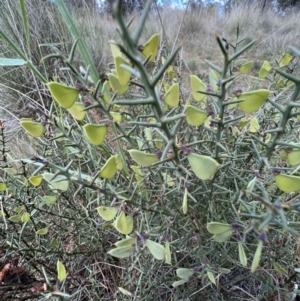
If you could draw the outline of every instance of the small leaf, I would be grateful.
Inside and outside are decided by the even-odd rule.
[[[269,62],[268,61],[264,61],[264,62],[259,72],[259,78],[262,79],[266,78],[269,74],[272,68]]]
[[[122,56],[122,53],[118,45],[115,44],[115,41],[110,41],[110,44],[112,55],[114,58],[118,56]]]
[[[210,69],[209,74],[209,82],[211,86],[213,89],[213,91],[217,91],[218,89],[218,79],[216,75],[215,71],[214,71]]]
[[[114,122],[117,122],[118,123],[122,121],[122,114],[117,112],[110,111],[110,113],[113,118]]]
[[[171,265],[171,256],[170,245],[169,241],[166,241],[165,248],[165,261],[166,263]]]
[[[128,85],[122,86],[117,76],[111,73],[108,74],[109,81],[113,91],[118,95],[116,96],[120,96],[124,94],[128,91],[129,87]]]
[[[258,244],[253,260],[251,267],[251,271],[253,274],[256,270],[259,264],[261,257],[262,249],[263,247],[263,243],[260,239],[258,243]]]
[[[107,132],[107,128],[105,125],[87,124],[83,126],[83,129],[89,141],[95,145],[101,145],[103,142],[105,138]]]
[[[9,220],[13,222],[17,223],[22,221],[22,216],[24,215],[20,214],[19,215],[15,215],[10,217]]]
[[[243,64],[239,67],[241,68],[239,69],[242,74],[245,74],[249,72],[251,68],[252,64],[252,62],[247,62]]]
[[[12,175],[16,175],[18,173],[16,169],[12,168],[4,168],[4,170],[7,174]]]
[[[163,260],[165,257],[165,248],[161,245],[155,242],[148,239],[145,241],[145,245],[149,250],[151,254],[152,254],[155,259],[159,260]]]
[[[123,164],[121,158],[122,157],[118,154],[114,156],[116,161],[116,166],[117,170],[122,170],[123,168]]]
[[[70,87],[67,86],[67,85],[55,82],[51,82],[46,84],[52,96],[57,102],[60,106],[66,109],[71,108],[74,104],[78,98],[79,92],[76,88]]]
[[[184,194],[183,198],[183,202],[182,206],[183,210],[183,214],[187,214],[188,209],[187,198],[188,194],[186,193],[188,192],[186,188]]]
[[[58,244],[58,243],[57,239],[53,238],[50,242],[49,247],[51,248],[55,248]]]
[[[259,132],[258,131],[260,127],[258,121],[254,116],[251,120],[249,130],[252,134],[253,133]]]
[[[194,270],[193,269],[183,268],[180,268],[176,269],[176,274],[179,278],[184,279],[188,278],[194,274]]]
[[[194,153],[190,153],[187,157],[193,171],[198,178],[202,180],[207,180],[211,178],[216,172],[219,165],[217,161],[208,156],[199,155]]]
[[[172,187],[176,184],[175,183],[173,179],[170,175],[166,173],[162,173],[163,178],[165,183],[170,187]]]
[[[243,245],[241,241],[238,241],[238,245],[239,257],[240,262],[245,268],[247,265],[247,258],[244,250]]]
[[[131,246],[132,248],[133,244],[135,244],[136,239],[132,237],[128,237],[124,239],[115,243],[115,244],[118,248],[122,247]]]
[[[273,268],[280,274],[284,275],[288,275],[288,271],[276,263],[273,263]]]
[[[186,111],[186,115],[187,123],[193,126],[199,126],[203,124],[206,120],[208,116],[207,115],[205,112],[200,110],[193,106],[189,105],[188,104]]]
[[[230,269],[224,268],[219,267],[218,270],[220,272],[224,274],[228,274],[232,271]]]
[[[127,216],[126,218],[124,211],[123,213],[122,211],[113,224],[113,225],[116,229],[119,232],[126,235],[131,233],[133,229],[133,219],[131,216]]]
[[[107,253],[114,257],[119,258],[125,258],[130,256],[134,252],[135,248],[130,246],[126,246],[124,247],[120,247],[113,249],[108,252]]]
[[[127,216],[126,218],[127,224],[127,228],[125,232],[122,234],[126,234],[126,235],[131,233],[133,230],[134,221],[132,216]]]
[[[226,231],[218,234],[216,234],[213,236],[213,240],[215,240],[217,242],[221,243],[225,242],[230,238],[234,231],[234,230],[231,229],[230,231],[230,229]]]
[[[173,108],[177,107],[179,103],[179,85],[178,83],[174,83],[169,89],[166,93],[164,97],[164,102],[169,106]]]
[[[294,166],[300,164],[300,149],[298,148],[294,148],[292,151],[287,153],[287,161],[289,165]],[[294,145],[299,146],[300,146],[300,144],[298,143]]]
[[[63,191],[67,191],[69,187],[69,182],[66,177],[62,175],[58,175],[55,179],[52,180],[52,179],[54,176],[54,174],[52,173],[45,173],[42,175],[44,180],[48,182],[52,188]]]
[[[147,58],[150,55],[149,62],[153,62],[157,54],[159,42],[159,36],[158,34],[154,34],[143,46],[142,54]]]
[[[43,228],[38,230],[37,229],[36,234],[41,235],[46,235],[48,232],[48,228]]]
[[[115,207],[111,207],[101,206],[97,208],[98,213],[104,220],[109,221],[113,220],[117,214],[118,212],[118,211]]]
[[[300,177],[291,175],[280,174],[280,175],[275,176],[275,179],[277,186],[281,191],[286,192],[292,192],[300,190]]]
[[[103,84],[101,92],[102,92],[102,98],[106,104],[109,104],[111,100],[111,97],[108,85],[108,81],[104,81],[106,82]]]
[[[56,196],[44,196],[43,198],[48,205],[52,205],[55,204],[57,199]]]
[[[156,155],[154,154],[145,153],[145,152],[133,149],[128,151],[132,159],[138,164],[142,166],[147,167],[151,166],[153,164],[158,161],[158,159]]]
[[[123,294],[127,296],[132,297],[132,293],[129,291],[121,287],[118,287],[119,291]]]
[[[142,171],[140,167],[134,166],[130,166],[132,169],[134,171],[136,180],[140,182],[141,181],[142,181],[145,174]]]
[[[211,283],[215,284],[216,286],[215,278],[212,272],[208,271],[207,270],[207,275]]]
[[[253,190],[257,181],[257,178],[255,177],[248,183],[246,191],[246,195],[248,198],[251,194],[251,193]]]
[[[232,230],[232,225],[223,223],[215,222],[211,222],[207,224],[207,229],[209,233],[214,234],[219,234],[229,230]]]
[[[238,99],[244,100],[243,101],[239,103],[239,105],[242,111],[246,113],[252,113],[258,110],[266,101],[270,94],[270,91],[265,89],[262,89],[253,91],[249,92],[246,92],[239,95]]]
[[[86,111],[84,111],[85,107],[82,103],[76,102],[75,102],[73,106],[67,109],[70,114],[71,114],[73,118],[80,121],[83,120],[86,114]]]
[[[121,65],[125,65],[131,67],[131,65],[127,62],[120,56],[115,56],[117,57],[114,57],[116,72],[117,72],[117,76],[122,87],[123,86],[127,86],[131,76],[131,73],[124,69]]]
[[[280,67],[283,67],[287,65],[292,61],[293,57],[293,56],[287,53],[284,53],[281,58],[279,64]]]
[[[25,121],[24,119],[20,121],[20,124],[24,130],[32,136],[35,137],[41,137],[43,134],[45,130],[45,127],[41,124],[37,122],[35,122],[31,120],[26,119]]]
[[[30,219],[30,214],[28,212],[24,212],[26,213],[23,213],[21,220],[23,223],[28,222]]]
[[[116,160],[114,156],[110,157],[102,168],[99,173],[99,176],[106,179],[110,179],[114,177],[116,173],[117,169]]]
[[[0,66],[6,66],[10,67],[15,66],[22,66],[26,64],[26,61],[22,59],[6,58],[0,58]]]
[[[57,271],[58,275],[57,277],[60,282],[62,282],[66,279],[67,275],[66,270],[63,264],[63,263],[58,260],[57,263]]]
[[[29,182],[34,186],[36,187],[40,185],[43,179],[43,176],[42,175],[38,175],[36,176],[32,176],[29,178]]]
[[[188,277],[187,279],[182,279],[178,281],[173,282],[172,285],[174,288],[183,284],[189,281]]]
[[[6,183],[0,183],[0,192],[2,192],[6,191],[7,187]]]
[[[196,76],[195,75],[191,75],[190,77],[191,81],[191,87],[193,96],[196,101],[200,101],[205,99],[206,97],[207,96],[196,91],[206,91],[207,89],[206,85]]]

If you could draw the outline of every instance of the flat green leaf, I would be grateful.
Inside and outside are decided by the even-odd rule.
[[[179,278],[184,279],[188,278],[194,274],[194,270],[193,269],[183,268],[180,268],[176,269],[176,274]]]
[[[209,82],[210,84],[213,89],[213,91],[217,91],[219,87],[218,86],[218,79],[216,75],[215,71],[210,69],[209,74]]]
[[[217,161],[216,161],[212,158],[208,156],[200,155],[194,153],[190,153],[187,157],[193,171],[198,178],[202,180],[206,180],[211,178],[216,172],[219,165]]]
[[[122,234],[126,234],[126,235],[131,233],[133,230],[134,221],[132,216],[127,216],[126,218],[127,224],[127,228],[125,232]]]
[[[24,223],[29,221],[30,219],[30,214],[28,212],[24,212],[22,216],[21,221]]]
[[[232,225],[223,223],[215,222],[211,222],[207,224],[207,229],[209,233],[214,234],[219,234],[229,230],[232,230]]]
[[[252,113],[258,110],[266,101],[270,94],[270,91],[265,89],[259,89],[261,90],[257,90],[249,92],[241,93],[238,97],[238,99],[244,100],[243,101],[239,103],[239,106],[242,111],[246,113]]]
[[[38,235],[46,235],[48,232],[48,228],[43,228],[36,231],[37,236]]]
[[[129,87],[128,85],[123,86],[120,82],[117,76],[111,73],[108,74],[109,81],[113,91],[118,95],[116,96],[120,96],[124,94],[128,91]]]
[[[300,190],[300,177],[291,175],[280,174],[276,176],[275,175],[275,179],[277,186],[281,191],[286,192],[292,192]]]
[[[186,111],[186,117],[187,123],[193,126],[199,126],[203,124],[206,120],[208,116],[207,115],[205,112],[200,110],[193,106],[189,105],[188,104]]]
[[[118,212],[118,211],[115,207],[111,207],[101,206],[97,208],[98,213],[104,220],[109,221],[113,220],[117,214]]]
[[[55,248],[58,244],[58,243],[57,239],[53,238],[50,242],[49,247],[51,248]]]
[[[118,56],[122,56],[122,53],[119,46],[117,45],[116,45],[115,41],[111,40],[113,41],[110,41],[110,46],[112,54],[112,55],[114,58]]]
[[[284,53],[281,58],[279,62],[279,66],[282,67],[286,66],[287,65],[292,61],[293,57],[293,56],[287,53]]]
[[[125,65],[131,67],[131,65],[127,62],[120,56],[115,56],[117,57],[114,57],[116,72],[117,72],[117,76],[122,87],[123,86],[127,86],[131,76],[131,73],[124,69],[121,65]]]
[[[134,172],[135,173],[135,177],[138,182],[142,181],[142,180],[145,175],[142,171],[140,167],[138,166],[132,166],[134,165],[130,166]]]
[[[62,175],[58,175],[55,179],[52,180],[52,179],[54,176],[54,174],[52,173],[45,173],[42,175],[44,180],[48,182],[52,188],[63,191],[67,191],[69,187],[69,182],[66,177]]]
[[[215,240],[217,242],[222,243],[226,241],[230,238],[234,231],[229,229],[229,230],[226,231],[218,234],[216,234],[213,236],[213,240]]]
[[[58,259],[57,264],[57,272],[58,276],[57,277],[60,282],[62,282],[66,279],[67,275],[65,267],[62,262],[61,263]]]
[[[188,196],[187,192],[188,192],[186,188],[184,193],[182,206],[183,210],[183,214],[187,214],[188,209],[188,205],[187,200],[188,200],[187,196]]]
[[[129,246],[133,247],[134,243],[135,245],[136,239],[132,237],[131,237],[126,236],[128,237],[120,241],[118,241],[114,244],[119,248],[121,247],[125,247]]]
[[[66,109],[71,108],[74,104],[78,98],[79,92],[76,88],[67,86],[67,85],[55,82],[51,82],[46,84],[52,96],[57,103],[62,107]]]
[[[48,205],[52,205],[56,203],[57,199],[56,196],[43,196],[43,198]]]
[[[35,137],[40,137],[44,134],[45,128],[43,125],[37,122],[35,122],[29,119],[22,119],[20,122],[21,127],[28,133],[32,136]]]
[[[253,260],[251,267],[251,271],[253,274],[256,270],[259,264],[261,257],[262,249],[263,247],[263,243],[260,239],[258,243],[258,244]]]
[[[113,224],[113,225],[116,229],[119,232],[126,235],[131,233],[133,229],[133,219],[130,215],[126,217],[124,212],[121,212]]]
[[[13,222],[17,223],[22,221],[22,218],[23,214],[18,214],[20,215],[15,215],[10,217],[9,220]]]
[[[6,190],[7,188],[7,187],[6,183],[0,183],[0,192],[2,192]]]
[[[130,246],[126,246],[124,247],[120,247],[113,249],[108,252],[107,253],[114,257],[119,258],[126,258],[133,254],[135,248]]]
[[[259,78],[262,79],[266,78],[269,74],[272,68],[269,62],[268,61],[264,61],[264,62],[259,72]]]
[[[111,97],[108,85],[108,83],[106,80],[104,84],[103,84],[101,92],[102,92],[102,98],[106,104],[109,104],[111,100]]]
[[[171,254],[170,245],[169,241],[166,241],[165,248],[165,261],[166,263],[171,265]]]
[[[148,239],[145,241],[145,245],[149,250],[151,254],[152,254],[155,259],[159,260],[163,260],[165,257],[165,248],[161,245],[155,242]]]
[[[232,271],[230,269],[224,268],[219,267],[218,270],[220,272],[224,274],[228,274]]]
[[[173,282],[172,285],[174,288],[183,284],[189,281],[189,279],[181,279],[181,280]]]
[[[150,56],[149,61],[149,62],[153,62],[154,61],[157,54],[159,43],[159,36],[158,34],[154,34],[143,46],[142,54],[146,57],[146,58]]]
[[[158,161],[158,159],[156,155],[154,154],[145,153],[145,152],[133,149],[128,151],[132,159],[138,164],[142,166],[147,167],[151,166],[153,164]]]
[[[172,187],[176,184],[175,183],[173,179],[170,175],[166,173],[162,173],[163,178],[165,183],[170,187]]]
[[[201,101],[205,99],[206,97],[207,96],[196,91],[206,91],[207,89],[206,85],[196,76],[195,75],[191,75],[190,78],[191,82],[191,86],[193,97],[196,101]]]
[[[117,170],[117,166],[115,156],[111,156],[113,157],[110,157],[102,168],[99,173],[99,176],[106,179],[110,179],[114,177],[115,175]]]
[[[26,64],[26,61],[22,59],[5,58],[0,58],[0,66],[6,66],[10,67],[13,66],[22,66]]]
[[[13,168],[4,168],[4,170],[7,174],[11,175],[15,175],[19,172],[15,169]]]
[[[239,71],[243,74],[245,74],[249,72],[251,68],[252,64],[252,62],[247,62],[243,64],[240,66],[240,67]]]
[[[246,195],[248,198],[251,194],[251,193],[253,190],[257,181],[257,177],[255,177],[248,183],[246,191]]]
[[[288,271],[278,264],[277,263],[273,263],[273,268],[280,274],[284,275],[288,275]]]
[[[208,271],[207,270],[207,274],[209,281],[210,279],[210,282],[216,285],[215,278],[212,272]]]
[[[67,109],[70,114],[71,114],[73,118],[80,121],[83,120],[86,114],[86,111],[84,111],[85,107],[82,103],[76,102],[75,102],[73,106]]]
[[[110,111],[111,116],[112,116],[114,121],[118,123],[122,121],[122,114],[117,112]]]
[[[289,165],[294,166],[300,164],[300,150],[299,148],[295,148],[290,152],[288,152],[286,156],[287,156],[287,161]],[[300,146],[300,144],[298,143],[296,144],[294,145],[296,146]]]
[[[123,294],[127,296],[132,297],[132,293],[129,291],[121,287],[118,287],[119,291]]]
[[[95,145],[101,145],[103,142],[107,133],[107,129],[106,125],[88,124],[87,124],[83,126],[83,129],[89,141]]]
[[[37,176],[32,176],[29,178],[29,182],[34,186],[36,187],[40,185],[43,179],[43,176],[41,175],[35,175]]]
[[[247,258],[244,250],[243,245],[241,241],[238,241],[238,245],[239,257],[240,262],[245,268],[247,265]]]
[[[116,166],[117,170],[121,170],[123,169],[123,165],[121,157],[118,153],[117,155],[114,156],[116,161]]]
[[[259,123],[258,122],[257,118],[253,117],[250,122],[250,125],[249,130],[251,133],[255,133],[258,132],[258,131],[260,127]]]
[[[177,107],[179,103],[179,85],[178,83],[174,83],[169,89],[164,96],[164,102],[169,106],[173,108]]]

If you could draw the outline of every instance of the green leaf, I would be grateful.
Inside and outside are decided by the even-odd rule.
[[[206,120],[208,116],[207,115],[205,112],[200,110],[193,106],[189,105],[188,104],[186,111],[186,115],[187,123],[193,126],[199,126],[203,124]]]
[[[19,215],[15,215],[10,217],[9,220],[13,222],[17,223],[22,221],[22,216],[24,215],[20,214]]]
[[[207,96],[196,91],[206,91],[207,89],[206,85],[196,76],[195,75],[191,75],[190,77],[191,81],[191,87],[193,96],[196,101],[201,101],[205,99],[206,97]]]
[[[55,82],[51,82],[46,84],[52,96],[57,103],[62,107],[66,109],[70,108],[73,106],[77,99],[79,94],[79,91],[75,88],[67,86],[67,85]]]
[[[284,53],[281,58],[279,62],[279,66],[282,67],[286,66],[287,65],[292,61],[293,57],[293,56],[287,53]]]
[[[254,117],[253,117],[250,122],[250,125],[249,130],[251,133],[255,133],[258,132],[258,131],[260,127],[260,126],[257,119]]]
[[[132,248],[133,244],[135,244],[136,239],[132,237],[128,237],[124,239],[115,243],[115,244],[118,248],[123,247],[131,246]]]
[[[59,175],[53,180],[51,179],[55,176],[54,175],[53,173],[45,173],[42,175],[44,180],[48,182],[52,188],[63,191],[67,191],[69,187],[69,182],[65,176],[61,175]]]
[[[7,187],[6,183],[0,183],[0,192],[2,192],[6,190],[7,188]]]
[[[85,107],[82,103],[76,102],[75,102],[73,106],[67,109],[70,114],[71,114],[73,118],[80,121],[83,120],[86,114],[86,111],[84,111]]]
[[[36,187],[40,185],[43,179],[43,176],[41,175],[35,175],[37,176],[32,176],[29,178],[29,182],[34,186]]]
[[[286,192],[292,192],[300,190],[300,177],[297,176],[280,174],[280,175],[275,176],[275,179],[277,186],[281,191]]]
[[[216,242],[222,243],[226,241],[230,238],[234,231],[231,229],[227,230],[227,231],[217,234],[214,235],[213,238]]]
[[[142,54],[147,58],[150,55],[149,62],[153,62],[157,54],[159,43],[159,36],[158,34],[154,34],[143,46]]]
[[[5,58],[0,58],[0,66],[6,66],[10,67],[13,66],[22,66],[26,64],[26,61],[22,59]]]
[[[52,205],[56,203],[57,199],[56,196],[43,196],[43,198],[48,205]]]
[[[287,161],[289,165],[294,166],[300,164],[300,149],[298,148],[294,148],[292,151],[287,153]],[[294,145],[296,146],[300,146],[300,144],[298,143],[296,144]]]
[[[220,272],[224,274],[228,274],[232,271],[230,269],[224,268],[219,267],[218,270]]]
[[[30,214],[28,212],[24,212],[26,213],[23,213],[21,220],[23,223],[28,222],[30,219]]]
[[[172,187],[176,184],[175,183],[173,179],[170,175],[166,173],[162,173],[163,178],[165,183],[170,187]]]
[[[169,241],[166,241],[165,248],[165,261],[166,263],[171,265],[171,256],[170,245]]]
[[[127,224],[127,228],[125,232],[122,234],[130,234],[133,230],[134,221],[132,216],[127,216],[126,218]]]
[[[132,293],[129,291],[121,287],[118,287],[119,291],[123,294],[127,296],[132,297]]]
[[[147,167],[151,166],[153,164],[158,161],[158,159],[156,155],[154,154],[145,153],[145,152],[133,149],[128,151],[132,159],[138,164],[142,166]]]
[[[217,82],[218,84],[218,79],[216,75],[215,71],[214,71],[210,69],[209,74],[209,82],[210,84],[213,89],[213,91],[217,91],[219,87],[218,88]]]
[[[238,97],[238,99],[244,100],[243,101],[239,103],[239,105],[242,111],[246,113],[251,113],[257,111],[266,101],[270,94],[270,91],[265,89],[259,89],[261,90],[257,90],[249,92],[241,93]]]
[[[247,258],[244,250],[243,245],[241,241],[238,241],[238,245],[239,257],[240,262],[245,268],[247,265]]]
[[[260,239],[258,243],[258,244],[253,260],[251,267],[251,271],[253,274],[256,270],[259,264],[261,257],[262,249],[263,247],[263,243]]]
[[[176,269],[176,274],[179,278],[184,279],[188,278],[194,274],[194,270],[193,269],[183,268],[180,268]]]
[[[57,277],[60,282],[62,282],[66,279],[67,275],[66,270],[63,264],[63,263],[58,260],[57,263],[57,271],[58,275]]]
[[[130,81],[131,73],[124,69],[121,65],[125,65],[131,67],[131,65],[127,62],[120,56],[115,56],[117,57],[114,57],[116,72],[117,72],[117,76],[121,85],[124,86],[128,85],[129,79]]]
[[[183,214],[187,214],[188,209],[187,196],[188,196],[187,192],[188,192],[186,188],[184,194],[183,198],[183,202],[182,206],[183,210]]]
[[[50,242],[49,247],[51,248],[55,248],[58,244],[58,243],[57,239],[53,238]]]
[[[116,42],[112,40],[111,42],[110,40],[110,46],[113,58],[117,57],[118,56],[122,56],[122,53],[119,46],[115,44],[117,43]]]
[[[232,225],[223,223],[215,222],[211,222],[207,224],[207,229],[209,233],[214,234],[219,234],[229,230],[232,230]]]
[[[24,130],[32,136],[35,137],[41,137],[43,134],[45,130],[45,127],[41,124],[37,122],[35,122],[30,119],[22,119],[20,122],[20,124]]]
[[[118,123],[122,121],[122,114],[117,112],[110,111],[111,116],[112,116],[114,121]]]
[[[123,169],[123,165],[121,157],[118,153],[117,155],[114,156],[116,161],[116,166],[117,170],[121,170]]]
[[[264,62],[259,72],[259,78],[262,79],[266,78],[269,74],[272,68],[269,62],[268,61],[264,61]]]
[[[16,175],[18,173],[16,169],[12,168],[4,168],[4,170],[7,174],[12,175]]]
[[[107,253],[114,257],[119,258],[126,258],[130,256],[134,252],[135,248],[130,246],[126,246],[124,247],[120,247],[113,249],[108,252]]]
[[[110,157],[102,168],[99,173],[99,176],[106,179],[110,179],[114,177],[115,175],[117,170],[117,166],[115,156],[111,156],[113,157]]]
[[[273,263],[273,268],[280,274],[284,275],[288,275],[288,271],[276,263]]]
[[[145,241],[145,245],[149,250],[151,254],[152,254],[155,259],[159,260],[163,260],[165,257],[165,248],[161,245],[155,242],[148,239]]]
[[[48,228],[43,228],[36,231],[37,236],[38,235],[46,235],[48,232]]]
[[[126,217],[124,212],[121,212],[113,224],[113,225],[116,229],[119,232],[126,235],[131,233],[133,229],[133,217],[129,216]]]
[[[248,198],[251,194],[251,193],[253,190],[257,181],[257,178],[255,177],[248,183],[246,191],[246,195]]]
[[[118,212],[118,211],[115,207],[111,207],[101,206],[97,208],[98,213],[104,220],[109,221],[113,220],[117,214]]]
[[[208,271],[207,270],[207,275],[211,283],[215,284],[216,286],[215,278],[212,272]]]
[[[169,89],[164,96],[164,102],[169,106],[173,108],[177,107],[179,103],[179,85],[178,83],[174,83]]]
[[[242,74],[245,74],[249,72],[251,68],[252,64],[252,62],[247,62],[243,64],[239,67],[241,68],[239,69]]]
[[[118,95],[116,96],[120,96],[124,94],[128,91],[129,87],[128,85],[121,85],[121,84],[117,76],[111,73],[108,74],[109,81],[113,91]]]
[[[173,282],[172,285],[174,288],[183,284],[189,281],[188,277],[187,279],[182,279],[178,281]]]
[[[95,145],[101,145],[103,142],[107,133],[107,129],[106,125],[87,124],[83,126],[83,129],[89,141]]]
[[[101,93],[102,91],[102,98],[106,104],[109,104],[111,100],[111,97],[108,85],[108,84],[107,80],[103,85],[102,88]]]
[[[194,153],[190,153],[187,157],[193,171],[198,178],[202,180],[206,180],[211,178],[216,172],[219,165],[217,161],[208,156],[200,155]]]

